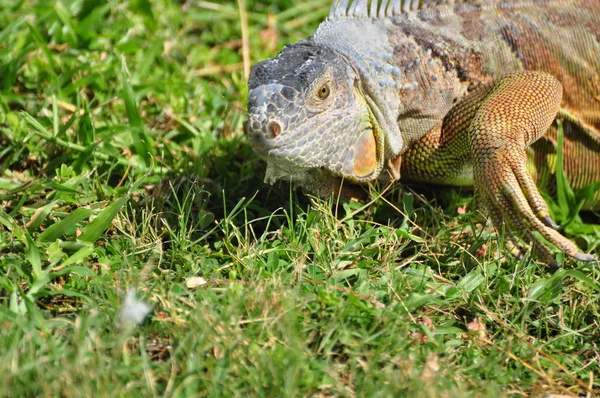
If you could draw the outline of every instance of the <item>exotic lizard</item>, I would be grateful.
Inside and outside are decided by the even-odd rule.
[[[536,238],[534,231],[572,257],[587,262],[596,256],[582,253],[575,244],[559,233],[535,184],[551,192],[555,170],[558,134],[563,134],[564,171],[573,188],[580,188],[600,179],[600,0],[477,1],[339,0],[333,3],[329,16],[309,38],[285,47],[277,57],[255,64],[249,80],[248,117],[244,127],[253,148],[267,163],[266,182],[284,178],[321,195],[339,191],[342,183],[362,184],[377,180],[406,179],[445,185],[473,186],[478,202],[483,203],[496,227],[505,226],[510,246],[518,253],[518,236],[530,244],[545,261],[554,262],[550,249]],[[583,208],[600,210],[600,192],[596,192]]]

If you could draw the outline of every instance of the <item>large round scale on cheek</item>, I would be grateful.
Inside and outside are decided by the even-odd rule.
[[[375,138],[371,129],[368,129],[363,132],[359,138],[354,151],[353,168],[354,174],[356,178],[366,178],[376,170],[377,164],[377,146]]]

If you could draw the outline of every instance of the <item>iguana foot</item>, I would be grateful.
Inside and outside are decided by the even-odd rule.
[[[526,167],[526,159],[525,147],[534,141],[546,131],[552,122],[560,105],[562,90],[560,83],[550,75],[537,72],[522,72],[506,76],[490,87],[484,100],[472,119],[469,128],[469,143],[473,156],[473,172],[475,192],[480,202],[488,208],[492,219],[497,228],[505,227],[509,242],[514,243],[518,241],[517,236],[532,244],[535,254],[549,264],[555,262],[551,250],[535,236],[534,231],[571,257],[584,261],[591,261],[595,256],[582,253],[576,245],[557,231],[558,225],[550,218],[548,209]]]
[[[517,241],[515,234],[529,243],[534,243],[534,249],[537,255],[547,262],[554,261],[551,251],[535,237],[533,232],[537,232],[547,240],[570,256],[582,260],[590,260],[594,257],[580,252],[577,246],[562,235],[556,230],[557,226],[547,215],[547,211],[538,191],[529,175],[525,169],[525,152],[521,149],[510,144],[497,149],[497,154],[486,161],[477,162],[483,169],[475,172],[475,178],[476,194],[480,196],[480,202],[485,203],[489,210],[495,225],[500,228],[503,223],[511,241]]]

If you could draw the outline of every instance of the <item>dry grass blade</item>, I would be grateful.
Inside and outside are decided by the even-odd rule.
[[[248,15],[245,0],[238,0],[238,6],[239,10],[240,20],[242,35],[242,46],[243,62],[244,78],[247,79],[250,74],[250,68],[251,64],[250,57],[249,38],[248,21]]]
[[[244,62],[240,63],[225,65],[220,65],[210,66],[200,69],[195,70],[192,74],[196,77],[204,77],[231,73],[240,70],[244,68]]]

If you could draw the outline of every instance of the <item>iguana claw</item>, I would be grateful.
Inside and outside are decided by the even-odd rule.
[[[543,221],[545,225],[556,230],[560,229],[559,228],[559,224],[558,226],[549,216],[544,216],[546,217],[542,217],[542,221]]]
[[[597,256],[593,254],[589,254],[583,253],[580,252],[573,256],[576,259],[582,261],[586,261],[586,262],[594,260],[598,257]]]

